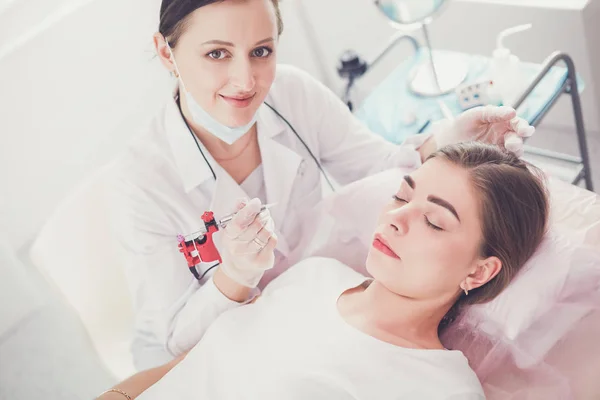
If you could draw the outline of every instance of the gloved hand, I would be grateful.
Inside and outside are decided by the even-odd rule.
[[[248,202],[243,200],[237,203],[237,213],[222,232],[221,249],[220,253],[222,260],[220,267],[223,273],[232,280],[244,286],[252,288],[256,287],[266,270],[271,269],[274,264],[274,250],[278,240],[274,232],[274,224],[268,209],[260,212],[261,206],[260,200],[255,198]]]
[[[453,120],[445,120],[435,123],[432,127],[433,134],[438,148],[450,144],[474,140],[499,145],[520,156],[523,154],[523,137],[530,137],[535,132],[535,128],[531,126],[523,119],[516,116],[516,112],[513,108],[504,106],[499,107],[488,105],[474,108],[466,111]]]

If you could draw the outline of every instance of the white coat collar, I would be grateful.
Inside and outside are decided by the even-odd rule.
[[[279,117],[275,111],[271,110],[267,104],[271,105],[277,111],[277,107],[270,96],[266,96],[265,103],[259,108],[257,122],[257,131],[267,138],[272,138],[285,131],[288,127],[284,120],[280,117]]]
[[[207,150],[199,140],[194,139],[183,118],[176,100],[178,93],[178,86],[176,85],[166,106],[165,125],[166,135],[171,147],[172,153],[185,189],[187,193],[210,178],[214,179],[213,173],[198,149],[198,144],[217,176],[220,168]],[[285,131],[287,124],[271,108],[264,104],[258,109],[257,124],[257,129],[263,137],[272,138]],[[272,105],[272,100],[268,97],[266,102]]]
[[[278,203],[270,212],[277,224],[281,224],[290,210],[288,210],[291,195],[302,160],[301,156],[275,137],[289,128],[285,121],[266,105],[262,105],[258,120],[258,138],[263,167],[267,201],[269,203]],[[277,249],[285,255],[289,256],[290,248],[283,235],[278,234],[279,238]],[[269,98],[265,101],[277,110],[276,106]],[[288,133],[293,136],[293,131]]]
[[[188,128],[182,116],[178,105],[175,99],[178,93],[178,89],[176,86],[171,97],[167,103],[165,111],[165,128],[167,139],[170,145],[174,159],[176,165],[183,183],[185,192],[188,193],[193,189],[204,182],[209,179],[214,179],[213,174],[209,166],[198,149],[198,144],[211,166],[215,169],[216,162],[198,139],[197,145],[193,135]]]
[[[299,166],[302,160],[301,156],[291,149],[275,140],[276,136],[286,131],[288,127],[284,120],[264,103],[259,109],[257,119],[257,129],[266,187],[267,201],[279,203],[271,211],[275,220],[282,221],[286,214],[291,192],[296,178]],[[214,180],[212,172],[200,153],[193,137],[185,123],[175,100],[178,91],[175,87],[172,97],[166,106],[165,126],[166,132],[180,176],[183,182],[186,193],[208,180]],[[243,190],[220,166],[213,158],[199,140],[197,141],[217,176],[216,184],[210,208],[215,214],[219,218],[230,212],[234,206],[236,200],[242,197],[247,197]],[[286,256],[290,248],[280,234],[278,249]],[[268,95],[266,102],[276,108]]]

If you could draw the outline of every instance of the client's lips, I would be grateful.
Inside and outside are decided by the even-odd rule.
[[[376,234],[372,245],[374,248],[387,255],[391,257],[396,259],[400,259],[400,258],[391,248],[388,243],[385,239],[381,234]]]

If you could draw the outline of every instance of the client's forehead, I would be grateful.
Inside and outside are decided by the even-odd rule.
[[[435,196],[451,203],[460,215],[471,215],[477,217],[479,204],[478,199],[478,195],[472,184],[469,174],[467,170],[448,161],[441,159],[434,158],[427,161],[418,169],[410,174],[410,179],[414,180],[414,192],[420,196]],[[404,185],[408,185],[405,181]]]

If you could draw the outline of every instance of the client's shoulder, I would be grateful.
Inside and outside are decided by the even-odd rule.
[[[342,283],[351,280],[365,279],[362,275],[338,260],[322,257],[310,257],[299,262],[291,267],[268,285],[265,291],[272,290],[286,286],[295,286],[300,287],[310,285],[311,289],[317,289],[321,287],[329,287],[333,283]]]
[[[362,277],[363,276],[345,264],[333,258],[319,257],[310,257],[299,262],[288,270],[285,274],[292,274],[297,277],[313,282],[317,280],[334,280],[339,281],[345,278],[350,278],[358,276]]]
[[[440,357],[438,367],[441,367],[437,375],[439,381],[440,387],[444,387],[444,391],[450,396],[446,399],[453,400],[481,400],[485,399],[483,390],[479,380],[475,372],[471,368],[467,359],[461,351],[454,350],[450,351],[445,351],[445,357]]]

